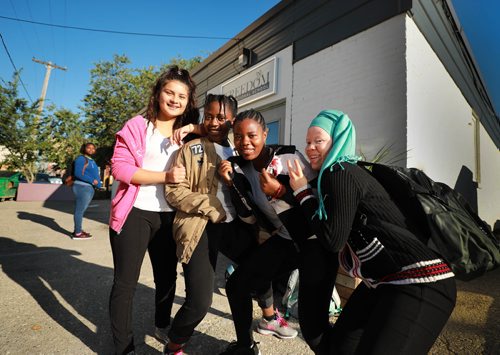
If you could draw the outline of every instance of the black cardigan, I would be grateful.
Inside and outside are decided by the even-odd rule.
[[[265,215],[255,203],[252,198],[250,182],[235,166],[244,167],[253,164],[239,156],[235,156],[228,159],[233,165],[233,185],[230,190],[233,204],[238,214],[244,221],[251,215],[255,216],[257,225],[271,233],[275,228]],[[299,206],[299,202],[294,198],[292,189],[289,184],[288,170],[286,168],[275,178],[286,187],[286,194],[280,198],[292,206],[292,208],[279,212],[278,216],[285,227],[288,231],[293,241],[300,247],[301,243],[313,234],[309,226],[305,221],[306,217],[303,211]],[[294,146],[269,145],[264,148],[268,149],[269,157],[266,167],[270,164],[273,158],[277,155],[282,161],[282,165],[286,167],[286,160],[296,158],[305,161],[302,155],[298,152]]]
[[[355,275],[372,280],[376,283],[395,273],[401,273],[402,268],[429,263],[439,264],[443,269],[441,274],[450,277],[450,270],[439,263],[440,257],[423,243],[407,229],[404,216],[381,185],[364,168],[348,163],[343,163],[334,166],[332,170],[326,169],[322,175],[321,187],[327,219],[320,221],[315,213],[318,207],[318,202],[311,192],[306,190],[296,194],[309,226],[325,248],[332,252],[342,252],[340,260],[345,269],[351,263],[359,262],[362,275]],[[401,277],[408,277],[403,283],[414,283],[410,279],[418,278],[416,272],[410,275],[398,275],[398,283]],[[346,252],[346,244],[353,253],[356,260],[342,259]],[[417,271],[426,275],[421,276],[429,280],[428,274],[436,271],[423,270]],[[421,280],[416,282],[425,282]]]

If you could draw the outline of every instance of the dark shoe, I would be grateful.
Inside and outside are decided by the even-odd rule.
[[[239,345],[237,342],[234,342],[230,343],[226,350],[219,355],[261,355],[256,342],[255,341],[251,347]]]
[[[71,238],[74,240],[86,240],[94,238],[92,236],[92,235],[86,232],[83,231],[79,233],[72,233],[72,234]]]
[[[167,333],[168,335],[169,326],[163,328],[155,327],[154,333],[154,337],[158,340],[164,344],[165,344],[168,342],[168,338]]]

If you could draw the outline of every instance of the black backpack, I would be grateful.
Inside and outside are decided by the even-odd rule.
[[[461,280],[470,280],[483,274],[487,271],[496,268],[500,263],[500,244],[488,225],[476,214],[465,199],[461,195],[446,184],[433,181],[421,170],[414,168],[405,168],[374,163],[358,162],[358,164],[370,172],[386,190],[405,216],[409,229],[427,245],[441,255],[450,265],[457,278]]]

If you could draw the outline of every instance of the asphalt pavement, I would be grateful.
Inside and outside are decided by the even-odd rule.
[[[109,200],[94,200],[87,211],[84,221],[84,229],[93,234],[95,238],[85,241],[73,241],[69,236],[73,228],[72,202],[26,202],[6,201],[0,203],[0,315],[0,354],[112,354],[113,350],[108,314],[108,300],[113,277],[112,260],[108,237]],[[435,354],[500,354],[500,268],[470,282],[458,282],[459,293],[455,311],[430,353]],[[213,303],[207,316],[199,326],[185,350],[186,354],[219,354],[235,337],[234,330],[224,288],[224,271],[228,262],[222,255],[218,264]],[[161,354],[162,344],[153,337],[153,318],[154,286],[150,261],[145,257],[134,301],[133,324],[137,354]],[[311,354],[301,335],[291,340],[283,340],[255,333],[255,338],[263,355],[272,354]],[[184,294],[182,270],[179,266],[179,274],[174,308],[174,312],[181,306]],[[254,303],[254,317],[256,321],[260,316],[260,309]],[[298,321],[291,319],[290,325],[298,329]]]

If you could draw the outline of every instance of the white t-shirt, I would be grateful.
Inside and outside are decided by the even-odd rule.
[[[170,168],[174,161],[175,153],[179,148],[179,146],[171,143],[169,138],[164,137],[152,124],[148,124],[146,136],[146,148],[142,168],[147,170],[156,171],[166,171]],[[175,211],[167,202],[165,198],[165,186],[162,182],[161,184],[146,184],[140,185],[139,192],[133,207],[149,211],[162,212]]]
[[[234,207],[231,202],[231,200],[229,188],[226,184],[219,180],[219,182],[216,196],[221,203],[226,213],[226,218],[224,222],[226,223],[230,222],[236,218],[236,211]],[[214,142],[214,146],[217,154],[221,159],[226,160],[230,157],[235,155],[234,147],[230,146],[223,146]]]

